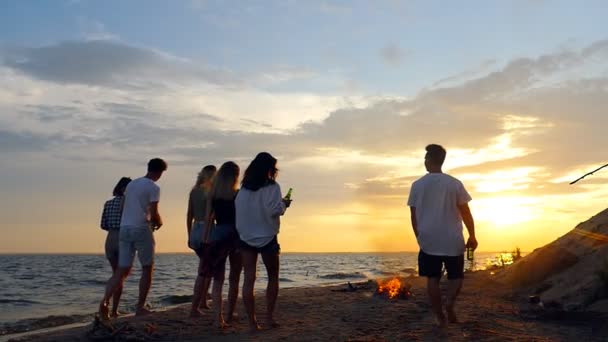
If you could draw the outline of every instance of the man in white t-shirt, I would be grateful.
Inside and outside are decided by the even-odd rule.
[[[158,158],[149,160],[147,175],[134,180],[129,183],[125,191],[119,238],[119,269],[107,283],[105,294],[99,308],[100,317],[105,320],[109,319],[108,312],[109,301],[116,288],[121,287],[131,270],[136,252],[142,268],[139,290],[139,297],[136,309],[136,315],[145,315],[151,312],[145,308],[147,296],[151,286],[154,261],[155,242],[152,231],[159,229],[162,225],[162,219],[158,210],[158,204],[160,197],[160,187],[155,183],[167,168],[166,162]]]
[[[426,147],[425,164],[428,174],[417,180],[412,185],[408,201],[411,213],[411,223],[420,248],[418,259],[419,267],[419,275],[427,277],[427,288],[433,312],[440,327],[445,328],[448,322],[453,323],[458,321],[454,311],[454,305],[461,288],[464,275],[464,257],[465,245],[462,224],[463,220],[470,235],[465,246],[476,249],[477,245],[473,218],[468,205],[471,198],[461,182],[457,179],[442,172],[442,166],[446,156],[446,150],[441,145],[431,144]],[[443,265],[445,265],[448,277],[448,290],[446,308],[447,316],[443,313],[441,291],[439,286]]]

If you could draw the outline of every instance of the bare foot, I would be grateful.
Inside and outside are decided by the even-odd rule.
[[[259,331],[263,329],[256,323],[258,322],[254,322],[249,324],[249,331],[250,333],[254,333]]]
[[[106,321],[110,320],[108,304],[102,302],[99,307],[99,317],[102,321]]]
[[[266,323],[265,325],[270,328],[279,328],[280,326],[280,324],[273,319],[269,319],[264,323]]]
[[[221,330],[226,329],[230,327],[231,327],[231,325],[227,323],[222,319],[223,320],[217,321],[215,323],[216,328],[220,329]]]
[[[206,302],[207,301],[205,301],[201,303],[199,307],[199,309],[208,310],[210,310],[211,309]]]
[[[227,323],[239,322],[239,318],[238,314],[234,313],[231,316],[230,314],[226,320]]]
[[[195,309],[197,310],[191,310],[190,315],[191,318],[196,318],[205,316],[204,315],[204,313],[199,309]]]
[[[453,309],[454,308],[446,308],[447,315],[447,319],[449,323],[456,324],[460,323]]]
[[[436,322],[436,326],[441,330],[446,330],[447,328],[447,321],[445,316],[443,313],[440,315],[436,315],[435,318]]]
[[[112,311],[112,313],[110,315],[111,318],[117,318],[124,315],[124,313],[117,311]]]
[[[142,307],[143,308],[138,308],[136,311],[135,316],[145,316],[149,315],[154,312],[152,311],[147,309]]]

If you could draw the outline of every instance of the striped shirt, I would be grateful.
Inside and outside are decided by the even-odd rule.
[[[104,230],[119,230],[120,228],[123,204],[123,196],[117,196],[112,199],[105,202],[101,219],[100,227]]]

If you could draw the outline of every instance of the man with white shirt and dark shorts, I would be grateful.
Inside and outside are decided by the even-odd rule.
[[[442,166],[446,156],[446,151],[441,145],[431,144],[426,147],[425,164],[428,174],[417,180],[412,185],[408,201],[411,213],[411,223],[420,248],[418,259],[420,276],[427,277],[427,289],[433,312],[440,328],[445,329],[448,323],[454,323],[458,322],[454,309],[454,304],[462,286],[464,274],[464,258],[465,246],[462,223],[466,226],[469,236],[466,246],[476,250],[478,244],[475,237],[474,221],[468,205],[471,198],[461,182],[457,179],[442,172]],[[444,264],[447,272],[448,282],[448,289],[446,307],[447,319],[443,311],[441,291],[439,286]]]
[[[142,272],[139,287],[139,296],[135,315],[145,315],[152,312],[145,308],[146,299],[151,286],[154,261],[155,242],[152,231],[159,229],[162,225],[162,220],[158,208],[158,204],[160,197],[160,188],[155,182],[160,179],[167,166],[166,162],[158,158],[150,159],[146,176],[131,181],[126,188],[119,237],[119,260],[118,264],[119,270],[108,281],[104,297],[100,304],[99,311],[100,318],[105,320],[109,319],[108,312],[109,301],[116,288],[121,287],[131,270],[136,252],[142,268]]]

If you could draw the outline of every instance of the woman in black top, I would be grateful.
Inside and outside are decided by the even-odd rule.
[[[213,227],[206,238],[207,244],[205,262],[205,274],[213,278],[212,300],[216,326],[222,328],[228,326],[222,315],[222,290],[224,282],[226,260],[229,256],[230,264],[229,289],[227,315],[228,323],[233,319],[238,292],[238,287],[242,264],[241,258],[236,249],[238,238],[235,225],[235,207],[234,200],[237,193],[238,181],[240,170],[237,164],[230,161],[223,164],[218,171],[214,179],[213,184],[209,193],[208,202],[212,206],[207,206],[208,210],[206,217],[207,227]],[[211,224],[215,220],[215,227]]]

